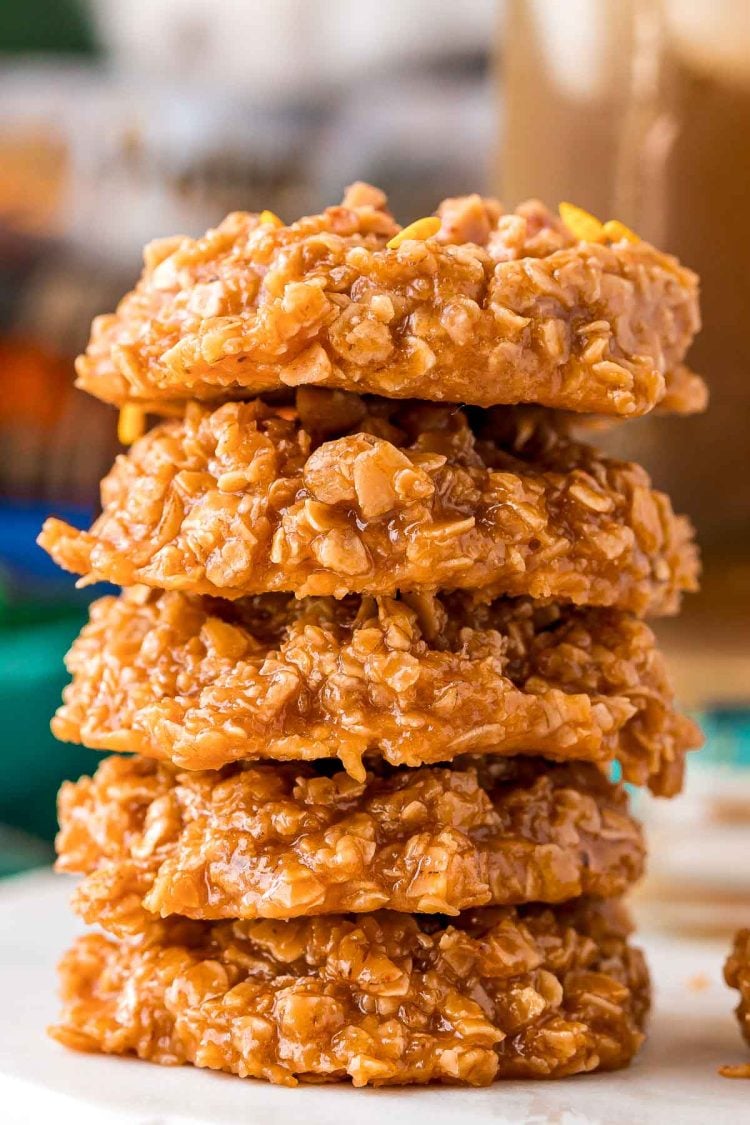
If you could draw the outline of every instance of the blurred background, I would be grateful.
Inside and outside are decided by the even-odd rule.
[[[750,3],[742,0],[380,0],[375,6],[320,0],[2,0],[0,15],[0,689],[4,729],[0,774],[0,873],[48,861],[54,826],[54,792],[60,780],[95,768],[95,754],[52,742],[47,725],[66,679],[61,660],[98,590],[77,591],[33,543],[45,514],[52,511],[84,526],[97,510],[98,482],[117,451],[113,412],[73,390],[72,358],[85,346],[91,316],[111,309],[139,273],[142,244],[155,236],[200,233],[231,209],[271,209],[288,220],[337,200],[353,178],[384,187],[401,222],[429,213],[442,197],[473,190],[499,195],[509,206],[532,194],[552,204],[568,198],[604,218],[617,217],[701,272],[705,329],[689,358],[712,387],[711,411],[698,419],[648,418],[599,436],[612,451],[639,459],[696,521],[705,557],[705,586],[678,621],[657,623],[683,702],[700,716],[709,747],[691,766],[687,796],[672,806],[651,804],[644,812],[669,845],[656,847],[645,894],[663,921],[700,927],[736,923],[738,901],[750,921],[750,874],[726,859],[750,848],[750,338],[746,326],[750,297]]]

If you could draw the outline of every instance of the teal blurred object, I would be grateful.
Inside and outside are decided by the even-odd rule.
[[[35,868],[51,865],[54,860],[54,850],[52,844],[15,828],[0,824],[0,878],[2,878]]]
[[[750,707],[736,707],[724,706],[710,709],[699,714],[696,718],[706,737],[706,744],[699,757],[699,765],[705,767],[719,767],[740,770],[750,770]]]
[[[69,576],[59,571],[34,541],[48,508],[45,501],[14,501],[3,497],[0,501],[0,711],[4,749],[0,757],[0,876],[49,862],[56,825],[56,793],[61,781],[95,771],[99,756],[82,748],[54,741],[48,726],[68,678],[62,659],[87,618],[87,605],[102,587],[76,590]],[[85,508],[58,505],[70,522],[87,527],[93,513]]]
[[[77,612],[52,621],[21,623],[16,610],[14,623],[6,622],[0,629],[0,712],[2,716],[3,752],[0,756],[0,821],[49,842],[55,834],[55,794],[62,780],[77,777],[96,768],[98,755],[82,748],[56,742],[50,733],[49,722],[60,700],[62,690],[68,679],[62,659],[86,619],[85,613]]]

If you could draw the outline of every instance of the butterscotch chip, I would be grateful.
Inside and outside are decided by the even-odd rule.
[[[629,946],[620,910],[585,901],[572,907],[486,908],[447,924],[442,920],[383,912],[280,922],[175,922],[158,926],[144,937],[117,942],[95,933],[79,939],[61,963],[63,1014],[51,1035],[77,1050],[133,1055],[166,1065],[186,1063],[288,1085],[310,1081],[351,1079],[355,1086],[436,1083],[482,1085],[504,1078],[549,1078],[626,1066],[641,1045],[649,1000],[648,974],[640,951]]]
[[[522,760],[489,764],[480,759],[457,768],[406,769],[356,782],[343,771],[328,777],[302,765],[230,767],[222,772],[183,772],[144,759],[112,757],[102,762],[94,776],[63,784],[59,799],[58,870],[86,874],[76,891],[73,905],[85,919],[118,933],[139,931],[152,916],[180,915],[199,920],[272,918],[391,909],[404,912],[455,914],[475,905],[562,902],[583,895],[618,897],[642,874],[644,850],[640,828],[629,815],[624,790],[609,783],[594,766],[561,766]]]
[[[502,411],[491,422],[498,432],[477,439],[464,412],[445,406],[343,398],[335,393],[308,391],[297,399],[298,417],[259,402],[225,404],[214,411],[191,403],[183,419],[159,424],[118,460],[102,486],[103,513],[88,533],[48,519],[39,540],[58,564],[93,582],[104,578],[124,586],[139,584],[231,598],[284,589],[301,596],[444,588],[481,589],[485,594],[525,595],[657,613],[675,611],[682,591],[696,587],[697,557],[688,520],[674,515],[666,495],[652,489],[647,474],[639,466],[606,458],[550,427],[539,414]]]
[[[77,362],[78,386],[110,402],[248,397],[284,386],[324,386],[395,397],[490,404],[530,402],[568,410],[632,416],[647,412],[664,397],[666,373],[681,362],[699,326],[696,275],[644,241],[613,236],[584,242],[535,200],[507,214],[498,202],[473,196],[445,201],[439,208],[440,231],[431,238],[431,226],[416,224],[415,236],[387,247],[401,229],[386,209],[385,196],[366,185],[354,185],[341,205],[284,227],[255,214],[235,213],[200,239],[170,238],[146,247],[143,277],[114,313],[95,319],[88,348]]]
[[[735,1010],[740,1026],[741,1033],[750,1045],[750,929],[742,929],[737,933],[732,950],[726,962],[724,969],[724,976],[728,986],[739,991],[739,1002]],[[750,1070],[746,1076],[750,1077]]]
[[[66,659],[73,677],[52,725],[56,737],[101,750],[133,751],[190,769],[213,769],[237,760],[338,758],[359,781],[364,778],[363,756],[376,753],[393,765],[425,765],[470,752],[512,756],[520,751],[565,760],[621,761],[625,779],[669,796],[680,789],[685,751],[701,742],[696,726],[673,709],[671,687],[651,630],[639,619],[617,610],[534,604],[525,598],[475,605],[467,595],[297,600],[287,595],[264,595],[231,603],[136,587],[118,598],[106,597],[91,605],[90,620]]]

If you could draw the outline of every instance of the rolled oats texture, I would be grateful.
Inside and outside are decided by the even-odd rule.
[[[476,605],[469,595],[407,595],[402,598],[295,599],[288,595],[262,595],[233,603],[138,587],[92,604],[89,621],[66,659],[73,677],[52,725],[56,737],[101,750],[136,752],[190,769],[215,769],[233,761],[339,759],[354,777],[363,780],[365,756],[377,755],[394,765],[418,766],[480,751],[499,757],[529,752],[560,760],[620,761],[625,779],[668,796],[680,790],[685,752],[701,742],[696,726],[674,710],[671,687],[652,632],[646,624],[626,612],[508,599]]]
[[[167,238],[146,247],[143,277],[112,314],[96,318],[87,350],[77,361],[78,386],[115,404],[250,396],[287,386],[325,386],[395,397],[434,399],[483,405],[535,402],[548,407],[625,416],[644,414],[665,397],[665,375],[682,361],[699,324],[696,275],[644,241],[623,237],[602,241],[583,241],[535,200],[507,213],[497,201],[473,196],[447,200],[437,209],[442,224],[437,237],[387,245],[401,229],[388,212],[383,192],[358,183],[348,190],[341,205],[285,226],[267,214],[234,213],[200,239]]]
[[[96,933],[80,938],[61,963],[63,1013],[52,1033],[59,1041],[78,1050],[130,1055],[167,1065],[186,1063],[292,1086],[303,1081],[351,1080],[355,1086],[438,1083],[480,1086],[502,1078],[549,1078],[626,1066],[641,1045],[649,998],[648,976],[642,955],[626,942],[627,927],[616,906],[583,902],[570,907],[490,908],[461,916],[455,923],[383,912],[281,922],[163,923],[140,937],[117,942]]]
[[[675,612],[682,591],[696,588],[698,562],[689,521],[674,514],[667,497],[653,488],[643,468],[606,457],[564,435],[539,413],[495,410],[490,431],[482,411],[474,422],[462,411],[445,405],[365,400],[339,393],[309,390],[298,395],[296,412],[256,402],[210,408],[189,404],[183,419],[161,423],[121,456],[102,485],[102,514],[87,533],[54,519],[47,521],[39,541],[59,564],[90,582],[105,579],[124,586],[138,584],[231,598],[281,589],[298,595],[390,594],[398,590],[457,588],[481,590],[485,598],[500,594],[562,599],[579,604],[614,605],[643,614]]]
[[[277,918],[390,909],[402,912],[454,915],[467,908],[489,904],[558,903],[584,895],[619,897],[643,873],[644,847],[640,828],[629,814],[625,792],[590,765],[558,766],[537,760],[465,761],[453,769],[424,767],[370,775],[360,784],[341,771],[329,776],[299,764],[231,767],[221,772],[183,772],[144,759],[113,757],[102,762],[94,776],[63,784],[59,801],[58,870],[85,874],[74,895],[74,907],[86,920],[119,934],[137,932],[156,916],[180,915],[199,920]]]

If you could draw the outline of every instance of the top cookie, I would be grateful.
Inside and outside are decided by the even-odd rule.
[[[528,402],[559,409],[634,417],[658,406],[699,327],[697,276],[617,223],[602,224],[571,207],[564,212],[568,225],[533,200],[508,213],[497,201],[474,195],[442,202],[437,219],[421,221],[402,231],[389,213],[383,193],[363,183],[348,188],[342,204],[284,227],[272,213],[233,213],[201,239],[171,238],[147,246],[143,276],[113,314],[96,318],[87,350],[77,361],[78,386],[111,403],[139,402],[157,409],[172,400],[245,398],[284,387],[311,384],[385,396],[488,405]],[[701,408],[697,401],[676,403],[681,411]]]

